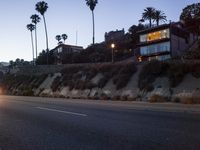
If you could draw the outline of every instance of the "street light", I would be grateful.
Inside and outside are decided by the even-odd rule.
[[[114,52],[115,44],[113,43],[111,44],[112,52],[112,64],[114,61]]]

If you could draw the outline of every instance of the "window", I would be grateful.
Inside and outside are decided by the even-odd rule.
[[[150,57],[148,59],[149,61],[154,60],[158,60],[163,61],[171,58],[172,57],[168,54],[169,55],[163,55]]]
[[[161,39],[170,38],[170,33],[169,35],[170,30],[168,29],[164,29],[166,30],[162,30],[154,32],[153,32],[146,34],[140,35],[140,42],[149,42]]]
[[[140,53],[142,56],[154,54],[159,53],[166,52],[170,52],[170,42],[163,42],[165,43],[154,44],[147,46],[141,47],[140,49]]]
[[[58,53],[62,53],[62,47],[59,47],[58,49]]]
[[[146,42],[147,37],[146,33],[145,35],[141,35],[140,38],[140,42]]]

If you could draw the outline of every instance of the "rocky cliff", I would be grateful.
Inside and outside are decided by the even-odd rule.
[[[32,68],[20,68],[17,73],[9,74],[4,75],[1,84],[4,94],[16,95],[37,96],[59,97],[89,99],[116,100],[141,100],[155,102],[160,102],[169,101],[189,103],[200,103],[200,63],[172,62],[163,62],[153,61],[153,62],[142,64],[135,64],[131,62],[111,64],[87,64],[77,65],[55,66],[39,66]]]

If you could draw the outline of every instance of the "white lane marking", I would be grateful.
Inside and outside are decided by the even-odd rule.
[[[54,109],[47,108],[43,107],[36,107],[37,109],[50,111],[62,113],[67,114],[80,116],[85,117],[89,116],[87,114],[83,114],[74,112],[65,111]]]

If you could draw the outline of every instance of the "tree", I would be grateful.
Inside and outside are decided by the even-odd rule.
[[[89,7],[92,12],[93,28],[93,46],[95,42],[95,27],[94,14],[94,10],[98,2],[98,0],[86,0],[86,5]]]
[[[46,59],[47,55],[47,51],[43,50],[39,55],[37,61],[35,62],[39,65],[47,65]],[[49,60],[48,64],[52,64],[50,65],[55,64],[56,60],[56,58],[53,51],[51,51],[53,50],[49,51],[48,56],[49,54]]]
[[[46,36],[46,43],[47,57],[47,65],[48,63],[48,53],[49,49],[48,44],[48,37],[47,28],[45,16],[45,12],[46,12],[48,8],[48,4],[46,2],[42,1],[38,2],[35,6],[36,11],[37,11],[42,15],[44,23],[45,30]]]
[[[62,38],[65,44],[65,40],[66,41],[68,37],[67,34],[62,34]]]
[[[61,36],[60,35],[56,35],[55,39],[59,42],[58,43],[60,42],[61,38]]]
[[[140,24],[136,25],[132,25],[129,29],[128,32],[129,30],[129,34],[133,35],[133,36],[137,34],[137,32],[138,32],[145,29],[144,25]]]
[[[184,21],[185,28],[191,32],[195,34],[196,34],[200,35],[200,3],[194,3],[194,4],[186,6],[183,10],[180,16],[180,19],[183,23]]]
[[[34,50],[33,37],[32,31],[36,28],[35,27],[33,24],[29,24],[28,23],[27,28],[31,33],[31,39],[32,49],[33,61],[33,65],[34,63]]]
[[[137,25],[133,25],[128,29],[130,30],[128,30],[131,37],[133,41],[131,42],[137,44],[139,41],[138,42],[139,38],[138,32],[144,30],[145,28],[143,24],[139,24]]]
[[[9,68],[13,68],[14,66],[14,62],[15,61],[11,60],[9,62]]]
[[[146,7],[148,8],[144,9],[144,11],[142,15],[142,19],[147,20],[149,20],[150,27],[152,27],[152,21],[154,17],[155,13],[155,8],[151,7]]]
[[[35,27],[35,46],[36,56],[36,60],[37,58],[37,23],[39,23],[41,18],[36,14],[33,15],[29,18],[33,21],[31,22],[34,23]]]
[[[153,20],[156,21],[157,26],[158,26],[160,21],[164,21],[163,22],[167,21],[165,13],[160,10],[155,10],[155,11],[154,15]]]

